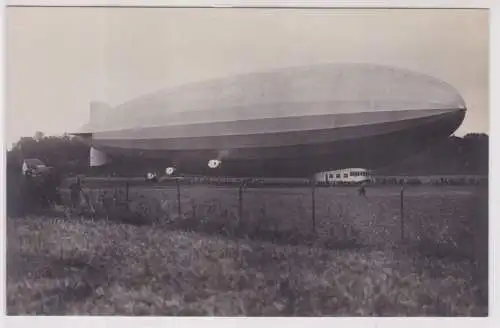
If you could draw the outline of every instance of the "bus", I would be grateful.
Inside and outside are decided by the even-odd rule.
[[[371,175],[369,169],[359,168],[345,168],[347,169],[342,169],[317,173],[315,177],[316,182],[330,184],[358,184],[367,182],[371,181]]]

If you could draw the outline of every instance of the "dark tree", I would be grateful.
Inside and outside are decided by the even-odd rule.
[[[435,175],[446,174],[462,174],[487,175],[489,165],[489,139],[487,134],[467,134],[463,138],[452,136],[422,152],[386,167],[379,170],[381,174]]]
[[[84,173],[88,171],[89,155],[89,147],[76,138],[67,135],[59,136],[45,136],[38,131],[35,137],[23,137],[7,152],[7,160],[9,165],[21,167],[23,159],[30,158],[38,158],[47,165],[56,168],[62,173],[68,174],[71,173]]]

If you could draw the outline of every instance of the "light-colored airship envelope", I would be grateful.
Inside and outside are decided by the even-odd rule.
[[[196,83],[146,95],[112,108],[103,104],[93,104],[90,123],[84,127],[83,133],[91,133],[93,146],[109,153],[165,157],[179,162],[218,159],[224,154],[224,161],[259,161],[258,167],[267,166],[261,161],[276,161],[275,166],[290,163],[297,159],[313,161],[321,159],[325,166],[337,166],[357,157],[368,163],[376,157],[386,157],[391,155],[367,149],[375,147],[391,147],[394,154],[412,147],[421,148],[453,133],[461,124],[465,115],[466,104],[458,92],[447,83],[425,75],[401,69],[378,65],[349,63],[298,67],[235,76]]]

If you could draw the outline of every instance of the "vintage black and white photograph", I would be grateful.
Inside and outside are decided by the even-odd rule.
[[[357,8],[21,7],[6,7],[6,267],[6,315],[285,317],[488,317],[489,103],[489,9]]]

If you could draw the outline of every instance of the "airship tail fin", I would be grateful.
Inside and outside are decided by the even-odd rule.
[[[96,129],[98,130],[109,114],[108,114],[112,108],[108,104],[101,102],[90,102],[90,114],[89,121],[85,124],[76,132],[71,134],[80,136],[84,137],[88,137],[92,136],[92,134]]]
[[[95,125],[105,120],[109,112],[112,108],[107,104],[103,102],[91,102],[90,105],[90,119],[89,121],[90,125]]]

